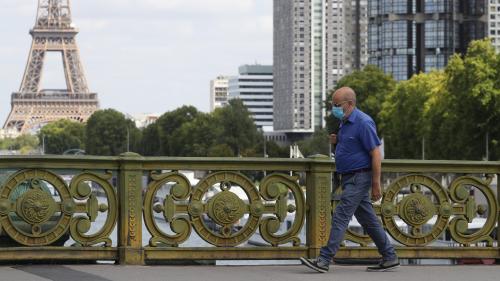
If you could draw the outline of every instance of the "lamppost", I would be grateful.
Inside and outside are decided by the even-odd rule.
[[[42,155],[45,155],[45,137],[46,137],[43,133],[42,135]]]
[[[267,142],[266,138],[264,134],[264,129],[261,127],[259,127],[258,130],[262,135],[263,139],[263,157],[266,158],[268,157],[267,152]]]
[[[130,130],[128,124],[127,125],[127,152],[130,152]]]
[[[268,157],[267,152],[267,142],[266,138],[264,134],[264,130],[261,126],[261,128],[259,128],[259,132],[263,133],[262,134],[263,140],[263,149],[264,149],[263,153],[263,157],[266,158]],[[267,171],[265,170],[263,172],[265,178],[267,175]]]
[[[486,135],[486,151],[485,160],[488,161],[489,161],[489,132],[487,132]]]
[[[267,151],[267,140],[265,136],[263,134],[264,142],[264,158],[268,158]]]

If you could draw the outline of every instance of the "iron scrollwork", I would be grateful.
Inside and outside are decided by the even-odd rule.
[[[152,173],[151,177],[153,181],[149,185],[144,200],[144,221],[147,228],[152,236],[150,240],[150,246],[155,247],[162,243],[167,245],[176,246],[187,240],[191,233],[191,226],[186,216],[176,215],[179,213],[186,213],[187,204],[176,204],[175,201],[184,201],[188,199],[191,193],[189,180],[181,174],[177,173],[170,173],[162,174]],[[155,197],[159,189],[168,182],[174,182],[175,184],[171,189],[169,194],[164,200],[163,204],[154,205],[155,201]],[[155,221],[153,212],[162,213],[165,219],[170,225],[171,229],[176,235],[168,235],[159,228]]]
[[[106,246],[111,246],[110,234],[116,223],[117,213],[116,209],[117,203],[115,191],[107,181],[111,175],[101,175],[85,172],[73,178],[69,188],[61,177],[54,173],[46,170],[30,169],[19,171],[10,176],[0,191],[0,223],[3,230],[14,240],[20,244],[27,246],[40,246],[51,245],[69,231],[72,238],[82,246],[89,246],[102,243]],[[105,225],[99,232],[93,235],[86,235],[99,212],[109,211]],[[87,183],[91,181],[97,183],[104,189],[109,204],[99,204],[96,197],[92,193]],[[75,213],[83,213],[84,215],[73,217]],[[49,186],[53,188],[54,194],[51,194]]]
[[[409,246],[421,246],[426,245],[438,238],[446,229],[451,212],[451,206],[447,192],[437,181],[430,177],[422,175],[410,175],[399,178],[391,184],[385,192],[381,207],[382,219],[387,230],[392,237],[402,244]],[[424,233],[421,228],[436,214],[437,218],[430,233]],[[397,214],[409,227],[408,233],[400,230],[394,218]],[[396,202],[397,197],[404,187],[410,187],[410,192],[400,203]],[[429,189],[436,199],[433,203],[427,196],[423,194],[422,187]]]
[[[109,236],[115,227],[117,220],[117,199],[116,194],[112,186],[109,181],[113,175],[109,173],[105,174],[97,174],[86,172],[74,177],[70,184],[70,189],[74,199],[81,200],[87,200],[85,205],[79,205],[84,208],[85,216],[81,215],[73,218],[71,222],[70,229],[71,237],[78,243],[83,246],[89,246],[104,243],[105,246],[110,247],[112,242]],[[101,229],[94,234],[90,235],[85,234],[90,230],[92,222],[96,222],[95,221],[99,212],[103,213],[108,212],[105,223]],[[88,182],[94,182],[101,186],[105,193],[107,200],[107,205],[103,203],[99,204],[96,196],[93,194]]]
[[[447,190],[433,178],[422,175],[407,175],[396,180],[385,190],[380,211],[384,225],[390,235],[399,242],[407,246],[423,246],[437,240],[447,228],[453,240],[461,244],[466,245],[485,241],[492,247],[493,239],[488,235],[493,231],[498,215],[498,208],[495,195],[489,186],[489,182],[472,176],[459,177],[452,182]],[[473,233],[469,233],[468,226],[477,215],[483,215],[488,212],[485,225],[479,230]],[[486,199],[487,206],[477,206],[475,199],[469,192],[473,188],[479,190]],[[395,220],[398,216],[408,227],[408,231],[402,231],[398,226]],[[406,194],[402,200],[398,202],[398,196],[403,189],[409,187],[410,194]],[[424,233],[423,228],[425,224],[433,224],[429,232]],[[423,188],[430,190],[430,194],[423,192]],[[429,195],[433,195],[432,201]]]
[[[209,175],[200,181],[195,188],[192,196],[190,200],[189,212],[192,224],[195,230],[201,238],[213,245],[223,247],[236,246],[248,240],[256,230],[263,212],[261,212],[263,204],[260,198],[259,193],[252,181],[242,174],[230,172],[218,172]],[[230,190],[233,185],[241,186],[248,198],[248,205],[242,202],[240,198],[234,195]],[[204,195],[209,191],[209,187],[219,184],[222,191],[210,199],[206,202],[202,202]],[[234,223],[241,219],[245,213],[250,213],[246,223],[241,229],[236,231],[233,227]],[[210,228],[206,223],[204,217],[204,213],[221,226],[219,231]],[[214,206],[217,201],[225,203],[223,213],[213,211]],[[224,218],[223,214],[234,218],[230,221],[220,223]],[[233,199],[229,201],[224,201],[223,197]],[[227,208],[230,206],[234,208]]]
[[[498,207],[494,193],[489,186],[491,181],[487,180],[483,180],[476,177],[459,177],[452,182],[450,186],[450,197],[456,205],[454,208],[455,217],[450,221],[450,234],[454,240],[462,244],[470,244],[485,241],[491,246],[493,246],[493,240],[489,235],[493,230],[498,220]],[[467,233],[468,225],[476,217],[476,213],[483,215],[488,212],[486,221],[483,227],[474,233]],[[474,187],[482,193],[486,199],[487,206],[477,205],[474,198],[466,188],[466,186],[470,186]]]
[[[200,181],[192,190],[187,179],[181,173],[173,172],[160,175],[154,173],[150,176],[153,180],[148,187],[145,199],[144,218],[148,229],[152,235],[150,246],[156,247],[162,243],[171,246],[177,246],[185,241],[189,237],[192,227],[200,237],[210,244],[221,247],[230,247],[242,244],[255,234],[259,227],[262,238],[274,246],[291,242],[295,245],[301,243],[297,235],[303,226],[305,214],[305,201],[303,193],[297,182],[297,178],[279,174],[270,175],[262,180],[259,191],[252,181],[242,174],[234,172],[218,172],[210,174]],[[159,229],[154,220],[153,212],[162,213],[175,235],[169,235]],[[169,194],[158,204],[154,205],[154,199],[160,187],[169,182],[174,184]],[[295,213],[295,220],[290,229],[283,234],[276,235],[280,225],[285,221],[287,213]],[[213,186],[219,186],[220,192],[207,199],[207,194]],[[241,198],[231,190],[237,187],[241,188],[247,198]],[[295,199],[296,205],[287,204],[289,190]],[[240,227],[234,227],[241,221],[245,223]],[[212,221],[216,226],[207,224]]]
[[[274,206],[274,213],[277,217],[268,217],[263,220],[260,225],[260,231],[262,238],[274,246],[287,243],[292,242],[294,246],[298,246],[300,242],[298,235],[303,226],[305,217],[305,209],[296,206],[305,206],[305,200],[303,192],[297,182],[298,178],[280,174],[275,174],[267,177],[263,180],[260,186],[260,192],[263,198],[269,201],[273,200],[276,202]],[[295,217],[293,223],[287,231],[280,235],[275,235],[279,228],[279,225],[284,222],[288,213],[292,213],[295,212]],[[295,200],[295,205],[288,204],[288,194],[290,190]]]

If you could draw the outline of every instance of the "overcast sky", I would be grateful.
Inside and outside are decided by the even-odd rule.
[[[163,113],[184,105],[192,105],[203,111],[209,111],[209,81],[221,74],[229,75],[237,74],[238,66],[251,63],[272,64],[272,0],[72,0],[73,21],[80,30],[77,39],[90,90],[99,94],[101,108],[113,108],[126,113]],[[0,0],[0,124],[4,122],[10,110],[10,96],[13,91],[18,91],[27,60],[32,38],[28,33],[34,24],[38,0]],[[53,54],[48,57],[43,84],[47,88],[60,88],[64,86],[64,77],[62,71],[62,62]]]

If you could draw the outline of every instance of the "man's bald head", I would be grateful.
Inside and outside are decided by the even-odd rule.
[[[341,102],[343,102],[348,101],[353,103],[353,105],[356,105],[356,94],[354,90],[352,88],[348,87],[342,87],[335,92],[332,97],[333,98],[333,102],[338,104]]]

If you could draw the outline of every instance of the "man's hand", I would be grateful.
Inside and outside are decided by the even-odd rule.
[[[381,186],[380,182],[376,181],[373,181],[372,184],[372,194],[371,199],[374,203],[375,202],[379,201],[382,197],[382,193]]]
[[[330,142],[335,145],[337,142],[337,135],[335,134],[331,134],[330,137]]]

